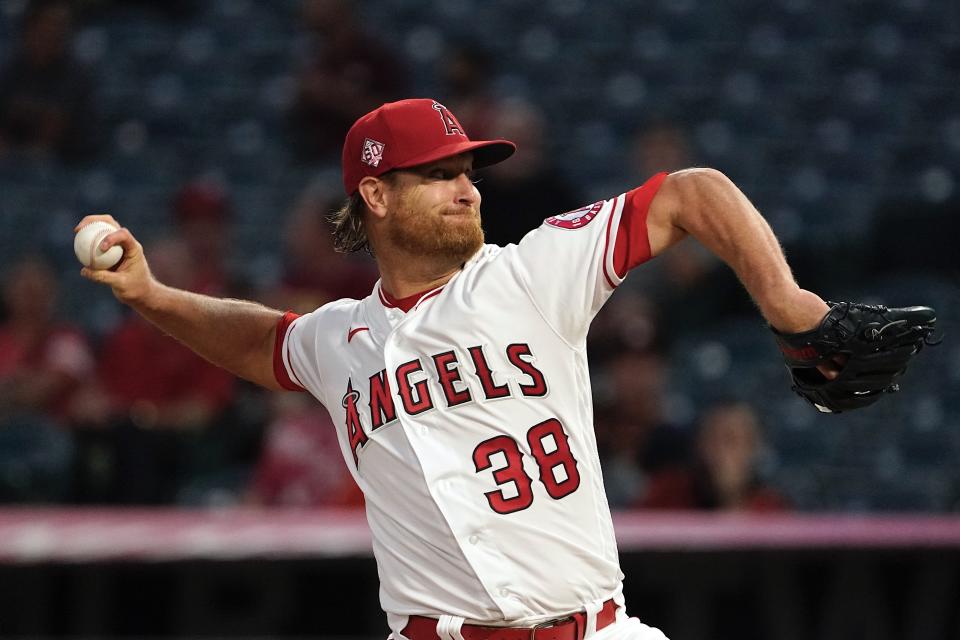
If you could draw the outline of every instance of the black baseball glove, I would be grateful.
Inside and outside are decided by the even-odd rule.
[[[899,391],[897,380],[905,371],[909,362],[925,345],[939,344],[933,337],[936,314],[932,308],[921,306],[897,308],[846,302],[836,303],[828,302],[831,308],[817,328],[803,333],[785,334],[773,330],[793,381],[792,389],[822,412],[839,413],[867,406],[879,400],[883,394]],[[839,375],[829,380],[816,367],[826,363],[840,364]]]

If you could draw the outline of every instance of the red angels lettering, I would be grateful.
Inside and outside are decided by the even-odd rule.
[[[413,360],[397,367],[396,375],[399,392],[406,412],[410,415],[422,413],[434,407],[427,380],[422,380],[411,385],[409,376],[416,371],[422,371],[422,366],[419,360]],[[414,389],[416,393],[416,399],[414,395]]]
[[[471,401],[472,397],[468,387],[458,392],[454,386],[454,382],[462,382],[459,370],[459,363],[453,350],[432,356],[434,361],[438,376],[448,407],[459,405]],[[452,369],[449,365],[455,365]]]
[[[438,102],[433,102],[432,107],[439,112],[445,129],[446,135],[451,135],[458,134],[466,137],[466,135],[461,125],[447,108]]]
[[[524,360],[523,357],[533,358],[529,345],[522,343],[515,343],[507,346],[507,355],[510,362],[525,374],[531,378],[532,383],[528,384],[518,384],[524,396],[531,397],[541,397],[546,395],[547,391],[547,386],[544,375],[528,360]]]
[[[390,391],[389,379],[385,369],[369,377],[369,403],[372,431],[395,420],[396,414],[393,397]]]
[[[369,391],[367,407],[370,433],[397,420],[396,400],[392,388],[395,384],[403,407],[408,415],[417,415],[435,407],[432,394],[437,392],[435,385],[439,384],[448,409],[474,401],[473,393],[464,378],[465,373],[455,351],[451,350],[431,355],[433,366],[429,374],[436,373],[436,379],[429,378],[419,358],[398,366],[395,372],[395,383],[390,378],[385,368],[368,377]],[[548,384],[542,371],[535,366],[535,357],[527,343],[512,343],[506,349],[506,355],[510,363],[524,375],[519,377],[517,386],[524,397],[542,397],[548,394]],[[482,345],[467,348],[474,366],[473,373],[480,382],[486,401],[513,396],[509,383],[497,384]],[[352,446],[356,448],[366,443],[368,436],[363,433],[357,413],[356,403],[360,396],[348,381],[348,389],[343,401]],[[410,380],[418,372],[422,374],[415,383]]]
[[[342,400],[342,405],[345,410],[345,421],[347,429],[347,433],[355,465],[358,465],[358,450],[366,443],[368,439],[362,428],[356,404],[360,394],[352,388],[352,381],[348,380],[346,392]]]
[[[498,386],[494,383],[492,372],[488,363],[484,355],[482,346],[475,346],[468,349],[476,369],[476,374],[480,380],[487,400],[505,397],[510,395],[509,386],[505,384]]]

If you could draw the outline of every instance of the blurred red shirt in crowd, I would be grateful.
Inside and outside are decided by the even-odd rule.
[[[273,408],[274,417],[268,427],[263,449],[248,497],[252,503],[271,506],[314,507],[320,506],[355,507],[364,505],[362,494],[343,461],[334,426],[324,408],[307,394],[279,393],[273,396]]]
[[[230,278],[228,267],[228,246],[231,235],[232,207],[225,187],[212,178],[198,178],[183,185],[176,193],[173,200],[173,213],[179,237],[187,246],[193,258],[191,272],[184,288],[207,295],[221,296],[229,294]]]
[[[709,407],[701,420],[697,436],[695,460],[691,464],[666,468],[652,475],[646,491],[637,506],[654,509],[690,509],[765,512],[780,511],[790,508],[785,496],[761,480],[756,470],[761,445],[759,421],[753,408],[746,403],[726,402]]]
[[[57,322],[54,317],[57,300],[57,280],[52,268],[40,261],[29,258],[13,265],[3,284],[6,319],[0,327],[0,417],[22,411],[42,413],[54,419],[64,419],[71,396],[81,379],[93,370],[94,360],[87,339],[79,329],[67,324]]]
[[[143,427],[178,428],[204,427],[232,401],[236,378],[230,373],[208,362],[172,337],[168,336],[136,314],[131,314],[103,341],[98,364],[98,376],[104,392],[109,397],[113,412],[127,414],[134,423]],[[198,257],[191,254],[185,243],[174,238],[154,243],[148,249],[152,269],[162,281],[185,288],[189,286]]]
[[[234,375],[211,364],[174,339],[164,334],[138,316],[132,316],[110,336],[99,362],[99,376],[113,403],[119,408],[126,408],[133,420],[142,426],[186,427],[203,424],[231,402],[235,381]]]

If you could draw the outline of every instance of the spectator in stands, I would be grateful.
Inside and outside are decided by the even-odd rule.
[[[486,241],[501,245],[518,242],[526,233],[540,225],[547,217],[558,215],[586,204],[568,180],[563,177],[559,168],[551,159],[545,120],[540,110],[531,103],[512,101],[503,105],[491,126],[491,134],[515,141],[518,149],[509,165],[495,165],[479,173],[483,182],[481,210]]]
[[[42,158],[53,157],[65,161],[81,160],[92,156],[98,146],[97,115],[94,108],[92,77],[72,57],[70,50],[73,14],[70,3],[62,0],[33,2],[25,12],[17,51],[7,65],[0,70],[0,158],[6,151],[16,151]]]
[[[34,258],[25,258],[14,264],[2,282],[5,317],[0,329],[0,501],[11,500],[47,501],[64,499],[69,477],[72,447],[68,433],[64,428],[71,398],[80,381],[93,371],[94,360],[86,338],[75,326],[57,320],[55,315],[58,293],[56,277],[49,264]]]
[[[694,165],[693,159],[694,153],[685,131],[678,123],[665,119],[652,119],[634,132],[630,142],[631,165],[634,173],[633,178],[644,178],[663,171],[671,172],[683,169]]]
[[[308,313],[330,301],[345,297],[361,299],[369,295],[378,276],[375,265],[366,255],[345,255],[335,252],[331,225],[327,219],[329,214],[339,208],[343,198],[335,185],[329,185],[320,180],[308,186],[300,195],[285,223],[284,229],[283,272],[279,284],[262,293],[259,298],[275,308],[289,309],[299,313]]]
[[[303,26],[311,37],[311,56],[298,74],[296,100],[291,112],[292,139],[296,152],[301,159],[311,161],[328,159],[338,161],[346,133],[357,118],[383,103],[403,98],[406,94],[407,74],[398,52],[390,50],[383,42],[362,28],[354,2],[346,0],[304,0],[302,7]]]
[[[250,503],[267,506],[311,507],[325,506],[354,507],[363,505],[362,493],[343,462],[334,426],[325,409],[307,394],[276,394],[271,395],[272,417],[268,426],[261,456],[247,497]]]
[[[636,285],[650,292],[662,316],[670,319],[670,324],[663,326],[663,339],[669,344],[685,333],[709,327],[721,319],[740,314],[755,313],[755,308],[734,274],[712,254],[697,243],[684,242],[675,246],[674,250],[652,262],[650,268],[641,273]],[[643,180],[661,171],[668,172],[699,165],[683,127],[669,120],[654,119],[637,129],[632,136],[630,151],[630,171],[632,180]]]
[[[662,470],[683,465],[688,460],[690,445],[686,429],[680,425],[671,424],[664,416],[663,399],[665,393],[666,371],[662,356],[655,352],[624,349],[610,361],[604,381],[607,396],[602,403],[598,402],[598,411],[595,425],[608,500],[613,507],[630,506],[646,494],[649,477]]]
[[[650,297],[627,284],[620,287],[616,296],[612,297],[597,314],[591,325],[588,337],[588,346],[591,356],[591,364],[605,368],[608,362],[626,351],[653,352],[662,350],[663,343],[661,321],[658,308]]]
[[[226,189],[221,183],[211,177],[201,177],[185,183],[176,193],[173,203],[173,212],[179,237],[186,245],[193,258],[193,267],[187,289],[207,295],[230,295],[234,286],[228,265],[228,246],[231,236],[229,227],[232,216],[232,209]]]
[[[86,388],[74,412],[80,428],[79,435],[83,454],[81,480],[84,501],[138,504],[167,504],[175,501],[178,491],[198,472],[191,456],[204,436],[224,415],[234,396],[235,378],[227,372],[209,363],[135,314],[130,314],[120,326],[104,339],[99,359],[97,383]],[[151,268],[163,282],[182,288],[189,286],[197,261],[203,257],[191,254],[186,245],[170,238],[150,246]]]
[[[655,509],[690,509],[763,512],[780,511],[788,508],[788,502],[782,494],[762,481],[758,474],[757,465],[762,446],[759,420],[754,410],[749,404],[741,402],[722,402],[709,407],[701,419],[696,439],[696,458],[692,464],[684,468],[667,468],[652,475],[648,491],[638,503],[639,507]]]

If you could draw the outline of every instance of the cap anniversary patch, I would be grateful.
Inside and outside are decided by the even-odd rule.
[[[376,141],[365,137],[361,153],[361,161],[373,167],[377,167],[382,159],[385,145],[381,142]]]

